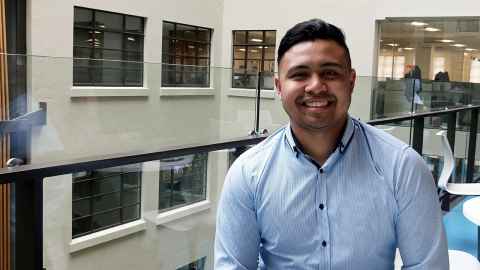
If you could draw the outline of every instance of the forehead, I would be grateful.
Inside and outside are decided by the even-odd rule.
[[[310,66],[319,65],[327,63],[332,63],[339,64],[346,67],[347,63],[345,49],[332,40],[317,40],[313,41],[307,41],[301,42],[293,46],[285,53],[280,62],[279,69],[283,69],[286,70],[293,66],[304,65]]]

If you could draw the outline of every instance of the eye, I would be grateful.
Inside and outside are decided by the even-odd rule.
[[[297,71],[299,72],[295,72],[290,75],[289,78],[295,80],[300,80],[304,79],[308,77],[308,73],[304,71]]]
[[[341,76],[340,72],[339,72],[335,70],[326,70],[322,72],[321,73],[321,77],[326,80],[333,80],[339,78]]]

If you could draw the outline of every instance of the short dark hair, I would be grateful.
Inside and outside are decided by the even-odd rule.
[[[277,63],[280,64],[281,59],[288,50],[295,45],[302,42],[309,41],[313,41],[318,39],[323,40],[331,40],[335,42],[344,49],[348,67],[351,67],[351,60],[349,50],[346,44],[345,36],[342,30],[336,26],[332,24],[326,22],[320,19],[313,19],[296,24],[293,28],[289,29],[282,39],[279,46],[278,51]]]

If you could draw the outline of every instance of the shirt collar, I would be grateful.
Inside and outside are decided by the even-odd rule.
[[[341,140],[338,142],[337,147],[338,148],[340,153],[344,153],[348,147],[353,137],[355,128],[354,129],[353,119],[349,116],[348,115],[347,121],[347,125],[345,129]],[[286,140],[291,150],[295,152],[297,157],[300,152],[304,152],[302,151],[302,147],[301,145],[295,137],[292,131],[290,123],[286,126],[286,130],[285,134]]]

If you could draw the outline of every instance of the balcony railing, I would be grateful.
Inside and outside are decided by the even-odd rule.
[[[198,87],[161,87],[163,63],[135,63],[135,68],[142,68],[142,87],[115,87],[118,77],[108,70],[120,64],[123,76],[132,62],[96,60],[83,67],[84,62],[77,59],[10,55],[3,56],[16,58],[9,62],[26,63],[29,67],[30,96],[20,96],[32,111],[37,111],[36,104],[42,102],[48,106],[48,113],[41,107],[44,119],[24,128],[4,131],[12,137],[23,131],[29,139],[11,143],[26,150],[26,165],[0,169],[0,185],[11,184],[14,191],[9,199],[12,204],[12,255],[15,269],[61,268],[66,269],[95,269],[101,265],[105,269],[140,268],[173,269],[212,268],[215,215],[216,205],[226,171],[237,154],[266,138],[267,134],[286,124],[288,119],[274,91],[259,88],[273,83],[273,75],[244,70],[214,67],[182,68],[182,81],[201,82]],[[359,76],[350,109],[351,115],[385,130],[411,146],[425,157],[435,177],[442,161],[440,142],[436,143],[435,132],[444,128],[459,164],[452,181],[473,182],[480,176],[480,162],[476,158],[480,101],[475,90],[478,84],[452,83],[438,87],[436,82],[422,81],[422,91],[417,91],[403,80],[387,80]],[[242,74],[249,80],[257,78],[257,89],[232,88],[231,79]],[[441,198],[444,209],[448,209],[451,198],[442,193]],[[83,87],[73,87],[73,80],[83,79]],[[98,80],[95,87],[88,85],[88,79]],[[169,66],[169,71],[176,70],[177,66]],[[121,77],[122,84],[129,80]]]

